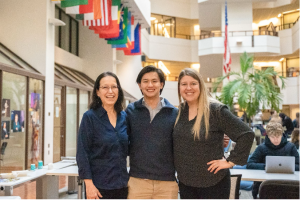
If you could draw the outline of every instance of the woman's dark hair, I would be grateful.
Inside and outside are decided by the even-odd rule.
[[[123,110],[124,94],[119,81],[118,77],[113,73],[108,71],[109,72],[104,72],[99,75],[96,80],[92,94],[92,101],[89,107],[90,109],[94,109],[94,110],[102,106],[102,102],[100,98],[100,97],[97,96],[97,90],[99,90],[100,84],[101,79],[108,76],[114,77],[117,83],[118,89],[119,90],[118,94],[118,98],[114,106],[115,111],[118,113],[122,111]]]
[[[137,77],[136,81],[139,85],[140,84],[143,76],[147,73],[152,72],[156,72],[158,75],[161,83],[163,83],[163,88],[161,89],[160,90],[160,94],[161,94],[164,87],[165,85],[165,78],[163,73],[161,69],[157,68],[156,67],[152,65],[147,65],[149,66],[144,67],[140,72]]]

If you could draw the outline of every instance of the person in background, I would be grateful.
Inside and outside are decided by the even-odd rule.
[[[97,199],[101,198],[108,199],[126,199],[128,194],[128,190],[127,186],[128,182],[127,162],[126,160],[128,152],[128,141],[126,119],[126,114],[123,109],[124,94],[117,76],[111,72],[104,72],[97,77],[92,94],[92,101],[88,111],[84,113],[80,126],[78,135],[77,150],[76,158],[78,166],[79,177],[84,180],[86,188],[86,199]]]
[[[272,110],[270,110],[270,116],[269,121],[270,121],[274,113],[278,113],[276,111]]]
[[[282,120],[279,116],[277,112],[275,111],[273,115],[271,117],[269,123],[274,122],[281,124],[282,124]]]
[[[295,144],[296,147],[299,151],[299,128],[295,128],[292,133],[291,138],[291,142]]]
[[[299,172],[299,155],[298,153],[295,145],[287,141],[287,137],[283,132],[283,128],[281,124],[275,122],[271,122],[267,125],[266,130],[267,134],[265,138],[265,142],[257,147],[252,155],[249,160],[247,165],[247,169],[252,169],[265,170],[266,156],[295,156],[295,170]],[[256,200],[259,189],[261,182],[254,181],[253,186],[252,193],[254,200],[255,198]]]
[[[288,135],[286,136],[290,136],[294,128],[291,118],[290,118],[286,115],[284,113],[280,113],[279,116],[282,120],[282,126],[286,128],[287,129],[283,132],[286,134]]]
[[[236,164],[242,165],[247,163],[247,160],[254,137],[254,134],[249,127],[237,117],[231,113],[227,106],[222,104],[210,96],[203,79],[197,71],[190,68],[186,68],[179,73],[178,86],[179,103],[183,98],[184,102],[180,104],[179,111],[174,129],[173,136],[174,162],[178,177],[179,182],[180,196],[183,199],[228,199],[230,194],[230,173],[229,169]],[[223,158],[223,142],[224,132],[236,143],[235,149],[230,152],[230,156],[226,159]]]
[[[293,124],[294,128],[299,128],[299,112],[297,112],[296,115],[296,119],[293,120]]]

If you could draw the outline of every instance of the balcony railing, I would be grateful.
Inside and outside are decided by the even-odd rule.
[[[299,71],[290,71],[286,72],[278,72],[279,77],[280,76],[287,77],[298,77],[299,75]]]
[[[259,31],[232,31],[228,32],[228,36],[230,37],[235,36],[246,36],[263,35],[278,36],[278,32],[274,31],[261,31],[257,30]],[[201,34],[200,36],[200,40],[203,39],[214,37],[225,37],[225,32],[212,32],[214,33],[205,34]]]
[[[281,25],[275,27],[276,31],[284,30],[285,29],[289,29],[293,27],[299,20],[299,16],[296,21],[292,23],[289,23]]]

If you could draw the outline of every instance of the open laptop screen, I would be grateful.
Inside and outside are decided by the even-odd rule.
[[[295,157],[293,156],[266,156],[266,165],[265,169],[266,173],[294,173],[295,169]]]

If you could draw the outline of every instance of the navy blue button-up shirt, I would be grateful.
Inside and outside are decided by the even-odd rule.
[[[115,129],[110,122],[106,110],[102,107],[95,110],[91,109],[84,113],[79,130],[78,137],[76,158],[79,171],[79,177],[82,179],[91,179],[97,188],[110,190],[111,189],[119,189],[127,186],[128,180],[129,178],[126,165],[126,159],[128,151],[128,141],[126,119],[126,113],[122,110],[117,116],[117,121]]]

